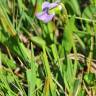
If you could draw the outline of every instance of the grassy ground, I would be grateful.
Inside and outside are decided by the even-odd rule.
[[[55,15],[53,19],[50,22],[46,23],[36,18],[35,14],[41,11],[42,3],[46,0],[0,0],[0,96],[96,96],[96,0],[61,0],[61,2],[65,8],[62,13],[61,11]],[[50,2],[55,2],[55,0],[47,0]],[[52,11],[56,12],[55,10]]]

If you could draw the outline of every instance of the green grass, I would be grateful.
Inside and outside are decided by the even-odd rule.
[[[46,0],[0,0],[0,96],[96,96],[96,0],[89,0],[84,2],[84,0],[61,0],[61,3],[65,5],[64,13],[59,14],[55,16],[54,20],[53,20],[46,24],[35,17],[36,12],[40,12],[42,7],[42,3]],[[50,2],[54,2],[56,0],[47,0]]]

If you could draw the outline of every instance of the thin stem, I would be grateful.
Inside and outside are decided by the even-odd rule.
[[[87,63],[88,66],[88,70],[87,71],[89,72],[91,68],[92,61],[93,55],[94,43],[94,35],[93,28],[92,29],[92,34],[93,36],[91,36],[91,43],[90,50]]]
[[[96,20],[84,18],[75,16],[73,16],[75,19],[83,20],[86,21],[96,23]],[[72,17],[72,15],[68,15],[69,18]]]

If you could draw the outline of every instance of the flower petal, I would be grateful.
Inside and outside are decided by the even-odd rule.
[[[56,2],[52,3],[51,2],[48,6],[50,10],[51,9],[57,6],[59,4]]]
[[[39,20],[41,20],[46,23],[47,23],[52,20],[52,19],[54,16],[55,15],[51,14],[50,15],[45,12],[41,12],[43,13],[37,13],[36,16]]]
[[[42,10],[46,10],[44,9],[49,8],[50,3],[46,1],[46,3],[45,1],[42,5]]]
[[[53,3],[45,2],[42,4],[42,10],[45,10],[46,8],[50,9],[56,7],[57,6],[59,2],[58,1]]]

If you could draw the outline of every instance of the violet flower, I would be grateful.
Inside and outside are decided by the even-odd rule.
[[[44,2],[42,5],[42,12],[41,13],[37,13],[36,15],[37,19],[38,19],[44,22],[45,23],[47,23],[52,20],[52,18],[56,15],[53,13],[54,14],[49,14],[48,11],[53,8],[55,8],[58,4],[58,2],[51,3],[47,2]]]

